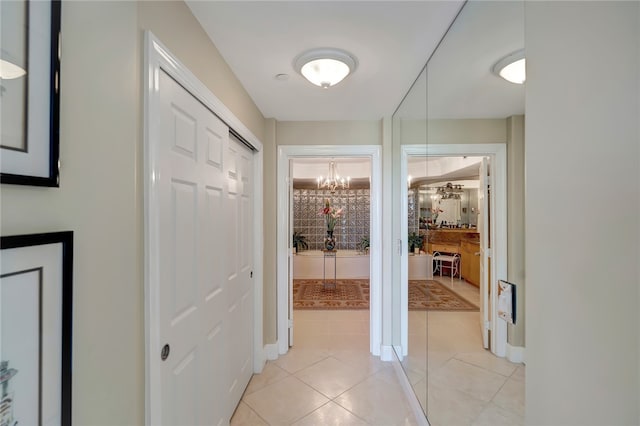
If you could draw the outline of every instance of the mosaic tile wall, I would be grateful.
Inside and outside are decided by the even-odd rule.
[[[334,230],[334,237],[337,243],[336,248],[340,250],[357,250],[362,237],[370,235],[370,189],[358,189],[336,190],[333,195],[329,190],[305,189],[294,189],[293,196],[293,202],[294,230],[300,232],[305,236],[309,246],[308,250],[322,250],[324,246],[324,239],[326,235],[326,227],[324,216],[317,214],[324,206],[325,199],[329,198],[331,207],[343,208],[343,216],[339,219]]]
[[[419,228],[419,197],[418,190],[409,188],[408,191],[408,236],[415,232],[417,235]]]

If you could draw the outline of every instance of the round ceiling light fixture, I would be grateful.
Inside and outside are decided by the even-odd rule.
[[[357,61],[355,57],[349,53],[343,50],[334,48],[320,48],[310,50],[303,53],[296,58],[294,62],[294,68],[310,82],[315,85],[324,88],[328,88],[337,84],[355,70],[357,66]]]
[[[526,80],[526,62],[524,49],[521,49],[503,58],[494,65],[492,69],[493,73],[512,83],[519,84],[523,84]]]

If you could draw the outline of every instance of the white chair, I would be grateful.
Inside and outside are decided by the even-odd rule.
[[[433,252],[433,262],[435,266],[434,274],[439,271],[441,277],[443,270],[443,266],[447,266],[450,268],[451,276],[451,282],[453,287],[453,279],[456,274],[461,278],[461,259],[460,254],[456,253],[450,254],[442,254],[439,252]],[[443,265],[443,263],[447,264],[449,265]]]

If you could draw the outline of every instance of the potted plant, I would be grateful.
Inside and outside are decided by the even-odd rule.
[[[417,235],[414,231],[412,234],[408,236],[408,247],[410,248],[410,252],[414,252],[417,247],[419,253],[420,248],[421,249],[423,241],[423,236],[419,235]]]
[[[298,250],[308,249],[308,244],[306,241],[306,237],[303,235],[298,231],[294,231],[293,236],[293,247],[295,248],[295,252],[298,253]]]
[[[368,234],[367,236],[363,236],[361,240],[358,244],[359,249],[362,253],[366,253],[368,250],[370,246],[370,240]]]

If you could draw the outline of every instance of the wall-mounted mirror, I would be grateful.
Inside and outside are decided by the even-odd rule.
[[[524,366],[504,359],[503,348],[507,339],[506,324],[493,325],[493,337],[488,333],[485,320],[492,312],[490,288],[498,276],[506,276],[507,262],[510,269],[523,269],[519,255],[506,254],[506,211],[518,213],[516,195],[525,189],[512,187],[521,184],[524,138],[524,86],[507,82],[492,71],[500,59],[524,48],[524,3],[467,1],[434,54],[393,116],[394,190],[400,207],[394,210],[394,223],[399,224],[406,217],[407,228],[398,225],[394,237],[405,241],[412,232],[423,234],[427,273],[424,310],[415,309],[416,289],[410,266],[418,257],[409,254],[393,261],[394,276],[401,284],[393,288],[394,304],[393,329],[396,354],[431,425],[490,423],[499,418],[509,424],[521,424],[524,417]],[[509,343],[522,345],[525,329],[509,325]],[[458,301],[457,306],[436,303],[447,298]],[[436,252],[449,256],[453,260],[437,259]],[[511,185],[509,194],[517,194],[507,200],[506,181]],[[485,152],[472,147],[493,147]],[[482,276],[486,286],[479,286]],[[402,194],[407,194],[405,207]],[[493,247],[493,260],[488,254]]]

